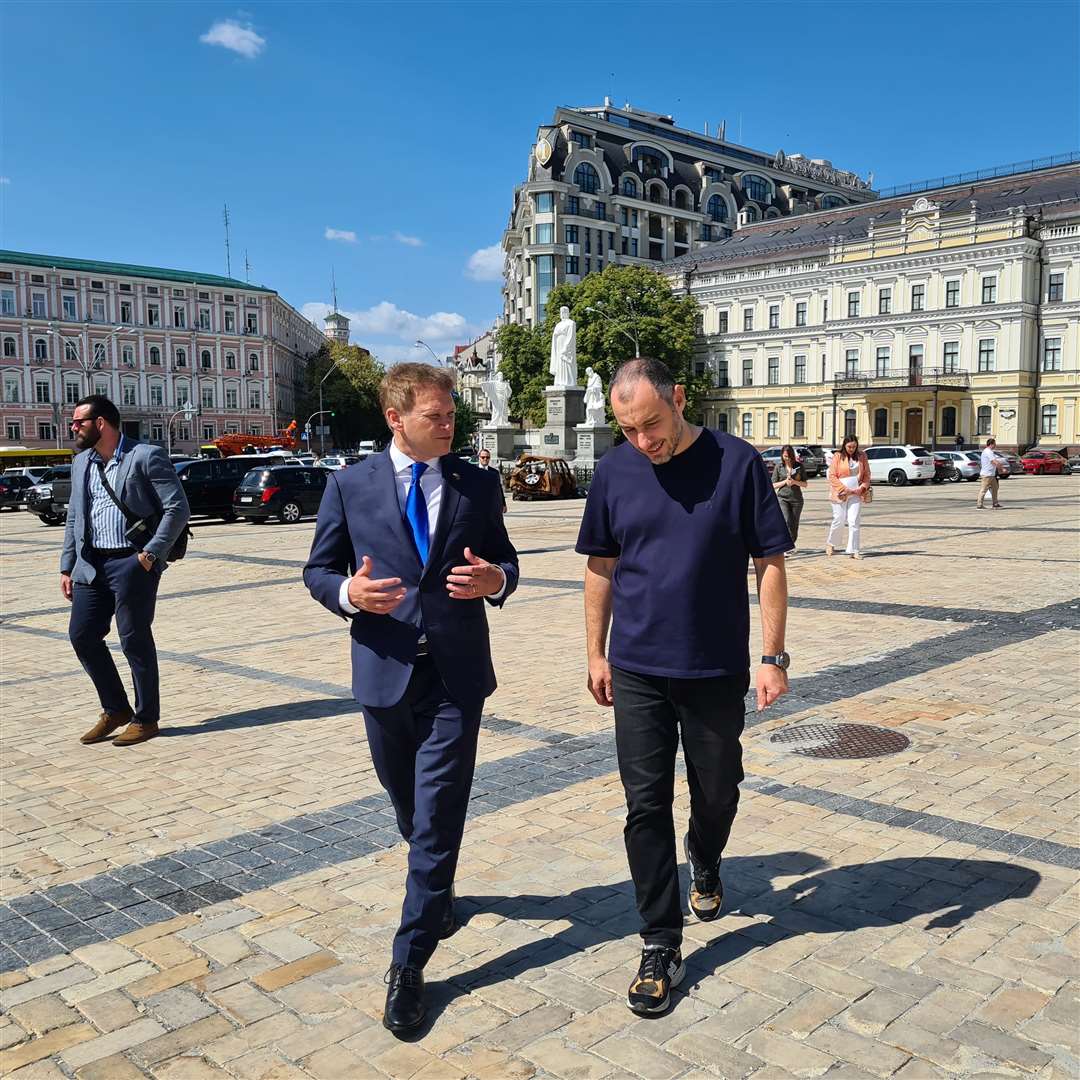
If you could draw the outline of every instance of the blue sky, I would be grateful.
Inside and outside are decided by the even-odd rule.
[[[353,314],[353,337],[388,361],[417,355],[411,343],[420,335],[441,351],[485,329],[500,311],[498,258],[476,256],[498,242],[538,124],[550,121],[555,105],[599,104],[605,94],[649,110],[672,113],[680,126],[696,129],[726,119],[728,135],[752,147],[825,157],[884,186],[1076,149],[1080,145],[1079,16],[1075,2],[959,3],[406,3],[381,4],[29,3],[10,0],[0,7],[4,52],[0,139],[0,247],[224,273],[222,203],[231,207],[233,276],[242,277],[246,249],[257,281],[314,315],[329,298],[330,265],[335,267],[340,308]]]

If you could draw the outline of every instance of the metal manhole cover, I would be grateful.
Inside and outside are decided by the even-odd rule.
[[[770,742],[798,754],[819,758],[842,759],[857,759],[889,755],[902,751],[910,745],[910,741],[905,735],[893,730],[868,725],[837,723],[818,723],[788,726],[777,731],[770,737]]]

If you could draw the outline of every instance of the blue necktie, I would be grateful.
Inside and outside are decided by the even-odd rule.
[[[414,542],[422,564],[426,564],[429,551],[429,523],[426,502],[420,483],[420,478],[429,466],[423,462],[414,462],[411,467],[411,485],[406,500],[406,516],[412,531]]]

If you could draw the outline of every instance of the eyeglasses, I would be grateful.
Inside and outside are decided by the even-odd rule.
[[[73,418],[70,424],[70,428],[80,428],[83,424],[92,423],[96,420],[96,417],[87,417],[85,418]]]

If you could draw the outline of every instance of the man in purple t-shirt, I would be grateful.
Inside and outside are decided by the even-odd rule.
[[[787,691],[788,654],[783,650],[788,598],[783,554],[793,546],[763,461],[751,445],[728,434],[691,425],[684,419],[685,393],[662,362],[640,357],[621,366],[611,386],[611,407],[626,439],[599,461],[589,493],[575,550],[588,556],[585,585],[588,686],[598,705],[614,707],[618,762],[628,807],[624,836],[642,927],[643,950],[639,970],[628,991],[627,1005],[638,1014],[662,1013],[685,970],[681,956],[682,914],[672,810],[676,753],[681,733],[691,802],[690,822],[683,846],[691,869],[689,908],[700,921],[713,921],[721,912],[720,860],[736,814],[742,771],[740,737],[744,724],[744,698],[750,684],[748,559],[754,558],[764,650],[756,677],[757,706],[764,709]]]

